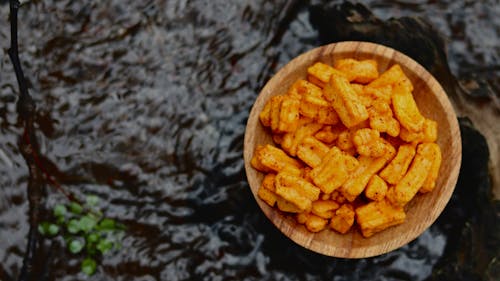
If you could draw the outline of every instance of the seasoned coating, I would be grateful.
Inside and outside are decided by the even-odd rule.
[[[300,114],[304,116],[312,119],[316,121],[321,124],[332,125],[337,124],[339,121],[338,115],[328,101],[323,98],[323,96],[319,96],[312,94],[307,93],[303,95],[301,102],[299,110]]]
[[[368,113],[365,106],[361,102],[358,96],[345,77],[337,75],[332,75],[328,84],[326,84],[323,92],[326,99],[331,102],[341,121],[346,127],[350,128],[368,119]]]
[[[428,175],[422,186],[419,191],[422,193],[426,193],[431,191],[435,188],[436,182],[441,164],[442,160],[441,151],[438,145],[437,145],[433,143],[429,145],[431,145],[431,156],[429,156],[432,160],[432,164]]]
[[[408,142],[422,143],[423,142],[435,142],[437,139],[438,126],[436,122],[430,119],[425,119],[422,129],[418,132],[414,132],[410,131],[405,128],[401,128],[400,138],[405,141]]]
[[[329,82],[330,78],[333,74],[344,77],[346,76],[344,73],[326,64],[319,62],[318,62],[313,65],[307,69],[307,73],[311,76],[309,77],[315,77],[312,80],[308,78],[311,82],[315,84],[318,83],[321,88],[324,88],[324,84],[325,85]]]
[[[416,150],[415,146],[410,144],[405,144],[407,145],[402,145],[398,148],[398,152],[394,158],[380,173],[380,177],[389,183],[393,185],[397,184],[403,177],[407,173],[408,168],[412,161],[414,156],[415,156]]]
[[[436,143],[426,143],[418,145],[415,157],[408,171],[401,180],[393,187],[388,190],[387,197],[390,203],[396,206],[404,206],[412,199],[423,185],[429,173],[433,163],[433,160],[436,155],[436,147],[439,148]]]
[[[332,200],[317,200],[312,203],[312,213],[316,215],[325,219],[329,219],[333,217],[334,213],[334,211],[338,209],[340,206],[338,203]]]
[[[258,169],[262,167],[264,170],[278,172],[282,171],[285,167],[290,166],[294,168],[299,169],[301,166],[300,162],[290,157],[282,150],[278,148],[268,144],[266,145],[257,147],[254,158],[256,158],[257,163],[254,167]]]
[[[305,223],[306,228],[311,232],[318,232],[324,229],[325,229],[326,226],[328,222],[328,220],[320,217],[313,214],[309,214]]]
[[[364,84],[371,82],[379,76],[377,62],[374,60],[363,60],[361,61],[349,58],[345,59],[341,59],[336,61],[334,65],[335,68],[343,72],[346,76],[348,80]]]
[[[363,192],[371,177],[384,167],[387,162],[391,160],[395,153],[394,148],[393,150],[381,157],[375,158],[365,156],[361,156],[358,158],[359,164],[356,170],[350,175],[348,180],[342,185],[341,191],[344,197],[350,202],[354,201],[358,195],[359,195]]]
[[[395,137],[400,134],[400,125],[398,121],[393,117],[393,113],[388,103],[381,101],[376,100],[372,105],[372,106],[368,108],[370,127],[380,132],[386,132],[389,136]]]
[[[314,135],[317,132],[322,129],[323,125],[313,122],[309,119],[300,119],[299,125],[296,131],[292,133],[288,133],[284,134],[283,139],[281,146],[288,154],[292,156],[296,156],[298,145],[302,142],[304,138]]]
[[[370,180],[365,190],[365,195],[368,199],[376,201],[381,201],[385,196],[388,188],[387,184],[382,178],[377,175],[374,175]]]
[[[352,141],[357,151],[361,155],[371,157],[380,157],[394,149],[387,141],[380,137],[380,133],[376,130],[365,128],[357,130],[353,133]]]
[[[421,114],[414,99],[412,94],[405,86],[399,83],[393,87],[392,102],[394,112],[396,119],[400,122],[401,126],[412,132],[416,132],[420,131],[423,127],[425,119]]]
[[[297,149],[297,157],[312,168],[317,167],[321,162],[323,158],[329,151],[329,147],[315,138],[311,136],[304,138],[304,139]]]
[[[323,159],[320,165],[314,168],[311,172],[311,176],[315,185],[319,187],[323,193],[330,193],[342,185],[349,177],[349,172],[355,169],[359,162],[353,157],[341,151],[341,150],[334,146],[328,152]]]
[[[389,227],[403,223],[406,217],[404,210],[400,207],[395,207],[390,204],[385,200],[380,201],[373,201],[365,205],[359,207],[355,209],[356,217],[356,221],[360,227],[363,236],[367,238],[372,236],[372,235],[385,229]]]
[[[355,215],[353,208],[350,204],[345,204],[335,211],[335,213],[330,222],[330,227],[340,233],[344,234],[348,232],[351,228],[354,223]]]

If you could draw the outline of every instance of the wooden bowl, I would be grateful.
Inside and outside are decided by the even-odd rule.
[[[391,48],[367,42],[340,42],[316,48],[296,57],[276,73],[266,84],[255,101],[247,122],[244,143],[244,156],[245,168],[250,188],[260,208],[278,229],[296,243],[308,249],[325,255],[346,258],[361,258],[379,255],[396,249],[412,241],[428,228],[438,217],[449,200],[456,184],[461,161],[461,138],[456,116],[444,90],[432,75],[411,58]],[[387,229],[368,238],[364,238],[356,227],[343,236],[328,228],[318,233],[312,233],[296,222],[295,218],[269,206],[256,195],[264,174],[256,170],[249,164],[257,145],[273,143],[270,132],[261,125],[258,117],[265,104],[272,96],[285,94],[288,88],[299,78],[306,78],[307,67],[318,61],[331,65],[339,58],[376,59],[381,73],[394,64],[399,64],[414,85],[413,95],[422,114],[438,122],[439,133],[437,142],[442,151],[442,163],[435,190],[424,195],[419,194],[406,206],[407,216],[405,223]]]

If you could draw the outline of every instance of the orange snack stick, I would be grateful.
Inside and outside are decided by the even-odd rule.
[[[340,233],[344,234],[348,232],[351,228],[354,223],[355,215],[353,208],[350,204],[345,204],[335,211],[335,213],[330,222],[330,227]]]
[[[358,96],[345,77],[337,75],[332,75],[328,84],[326,84],[323,92],[326,99],[331,102],[341,121],[346,127],[350,128],[368,119],[368,113],[365,106],[361,102]]]
[[[332,147],[325,156],[322,161],[321,164],[313,169],[310,174],[314,184],[320,188],[325,193],[330,193],[342,185],[347,180],[349,172],[355,169],[358,164],[355,158],[343,152],[338,147]]]
[[[318,232],[324,229],[325,229],[326,226],[328,222],[328,220],[320,217],[313,214],[309,214],[305,223],[306,228],[311,232]]]
[[[436,149],[440,148],[434,143],[425,143],[418,145],[415,157],[408,171],[401,180],[393,187],[388,190],[387,197],[390,203],[396,206],[404,206],[413,198],[424,183],[429,174],[433,161],[433,157],[435,157]]]
[[[291,213],[300,213],[303,211],[294,204],[286,200],[279,196],[277,196],[276,201],[276,205],[278,208],[280,210],[284,212]]]
[[[384,87],[389,85],[393,85],[399,82],[401,82],[410,92],[414,90],[410,80],[408,78],[404,73],[399,64],[395,64],[377,78],[367,85],[368,87],[373,88],[379,88]]]
[[[351,132],[346,130],[346,131],[341,132],[338,137],[336,143],[337,147],[351,155],[353,155],[355,150],[354,144],[351,137]]]
[[[319,200],[320,189],[315,186],[306,180],[299,176],[285,172],[281,172],[276,175],[275,180],[276,193],[281,196],[280,192],[278,192],[278,187],[281,187],[293,189],[299,193],[300,195],[304,197],[310,201]],[[282,197],[286,199],[283,195]]]
[[[304,139],[297,149],[297,157],[312,168],[317,167],[321,162],[323,158],[329,151],[329,147],[315,138],[311,136],[304,138]]]
[[[425,119],[422,129],[418,132],[414,132],[410,131],[405,128],[401,128],[400,138],[407,142],[414,142],[418,143],[427,142],[434,142],[437,140],[438,130],[438,123],[430,119]]]
[[[390,204],[385,200],[380,201],[373,201],[365,205],[359,207],[355,209],[356,217],[356,221],[360,227],[363,236],[367,238],[378,232],[379,232],[389,227],[403,223],[406,217],[404,210],[400,207],[395,207]]]
[[[277,199],[277,195],[275,193],[275,187],[274,182],[275,178],[275,174],[267,174],[264,178],[260,187],[257,194],[262,200],[272,207],[275,205]]]
[[[283,99],[283,96],[279,95],[280,96],[275,96],[270,99],[269,104],[270,102],[269,117],[269,121],[272,132],[277,133],[279,133],[278,128],[279,130],[280,113],[281,107],[281,103]]]
[[[316,121],[321,124],[333,125],[338,123],[339,119],[337,114],[331,106],[328,101],[323,98],[323,96],[317,96],[309,93],[303,95],[300,105],[299,112],[304,116],[312,119]]]
[[[338,124],[335,126],[325,126],[313,136],[317,137],[316,138],[324,143],[329,144],[333,143],[338,137],[340,133],[346,130],[346,129],[342,124]]]
[[[380,132],[385,132],[389,135],[395,137],[400,134],[400,124],[393,116],[392,111],[388,103],[383,102],[375,101],[370,108],[368,108],[370,127]]]
[[[365,128],[364,129],[360,129],[354,132],[352,139],[357,151],[360,155],[372,157],[380,157],[394,149],[387,141],[380,137],[380,133],[376,130]]]
[[[335,62],[334,67],[344,73],[349,81],[352,81],[365,84],[370,82],[379,77],[377,66],[377,62],[374,60],[364,60],[360,61],[349,58],[346,59],[340,59]]]
[[[301,212],[296,215],[297,222],[300,224],[305,224],[309,216],[309,213],[307,212]]]
[[[392,103],[393,107],[396,118],[404,128],[408,129],[409,131],[416,132],[420,131],[423,127],[425,119],[421,114],[413,97],[410,91],[407,90],[405,86],[400,83],[393,86]]]
[[[299,79],[291,86],[287,94],[295,98],[301,99],[304,95],[311,95],[320,97],[324,94],[322,94],[322,89],[314,84],[305,80],[301,79]]]
[[[406,173],[415,155],[416,151],[415,146],[408,144],[402,145],[398,148],[398,152],[394,158],[380,173],[380,177],[389,183],[394,185],[398,183],[403,177]]]
[[[384,167],[387,162],[392,159],[393,155],[395,154],[395,150],[390,146],[393,150],[381,157],[375,158],[364,156],[358,157],[359,165],[355,171],[350,175],[348,180],[342,185],[341,191],[344,197],[350,202],[354,201],[358,195],[359,195],[363,192],[371,177]]]
[[[363,91],[362,95],[367,96],[370,100],[370,105],[375,101],[383,102],[389,104],[391,103],[392,90],[392,86],[391,85],[387,85],[385,86],[376,88],[369,86],[367,86],[363,87]]]
[[[381,178],[377,175],[374,175],[370,180],[365,190],[365,196],[369,199],[376,201],[380,201],[380,200],[384,199],[385,196],[388,188],[387,183]]]
[[[265,105],[263,109],[260,113],[259,116],[259,118],[263,126],[268,127],[272,126],[271,125],[271,115],[272,99],[265,104]]]
[[[292,156],[296,156],[298,146],[303,140],[305,138],[313,135],[320,130],[324,126],[321,124],[315,123],[308,119],[300,119],[299,125],[296,131],[291,133],[284,134],[283,139],[281,146],[288,154]]]
[[[424,182],[424,183],[420,189],[419,192],[424,193],[430,192],[434,189],[436,184],[435,183],[438,176],[439,171],[441,164],[442,158],[441,151],[438,145],[437,144],[433,144],[431,149],[432,151],[430,156],[429,156],[432,160],[432,164],[429,173]]]
[[[266,145],[257,147],[254,158],[256,158],[256,166],[252,162],[253,167],[257,169],[262,171],[262,169],[269,171],[280,172],[288,166],[297,170],[301,167],[300,162],[290,157],[282,150],[278,148],[268,144]]]
[[[332,200],[317,200],[312,203],[312,207],[311,212],[316,215],[325,219],[329,219],[333,217],[334,213],[334,211],[338,209],[340,206],[338,203]]]
[[[299,114],[300,102],[298,99],[286,96],[282,100],[280,108],[280,115],[279,119],[278,132],[293,132],[297,129],[299,122]]]
[[[342,194],[339,190],[334,190],[330,195],[330,199],[333,200],[338,203],[341,204],[345,203],[347,200]]]
[[[315,84],[316,84],[322,88],[328,83],[332,74],[345,77],[344,73],[326,64],[320,62],[316,62],[315,64],[311,66],[307,69],[307,73],[309,74],[308,80]],[[314,77],[311,81],[310,77]]]

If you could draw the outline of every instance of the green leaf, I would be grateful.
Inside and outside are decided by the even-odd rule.
[[[57,233],[58,235],[59,230],[59,226],[54,224],[49,224],[47,231],[48,234],[52,236],[56,235]]]
[[[71,212],[75,214],[81,214],[83,210],[83,207],[79,204],[75,202],[71,202],[69,206]]]
[[[45,236],[49,234],[48,233],[49,223],[47,222],[42,222],[38,225],[38,229],[39,233]]]
[[[99,235],[96,233],[90,233],[90,234],[86,236],[86,241],[89,243],[94,243],[98,241],[99,239]]]
[[[99,201],[99,197],[98,197],[94,195],[88,195],[86,198],[86,204],[89,206],[93,206],[97,205]]]
[[[84,259],[81,265],[81,271],[89,276],[94,274],[97,266],[96,261],[91,258],[88,257]]]
[[[71,240],[68,247],[70,252],[74,254],[79,253],[82,249],[84,247],[84,243],[83,243],[79,240],[73,239],[75,240]]]
[[[71,219],[68,224],[67,227],[68,232],[72,234],[76,234],[79,230],[80,232],[80,225],[78,221],[74,219]]]
[[[103,254],[105,254],[105,253],[113,248],[113,243],[110,241],[106,239],[101,239],[97,245],[97,249]]]
[[[67,210],[65,206],[61,204],[59,204],[55,206],[53,212],[54,216],[58,217],[58,218],[66,216]]]
[[[45,221],[39,224],[38,229],[39,233],[45,236],[52,236],[56,235],[59,231],[59,226],[56,225]]]
[[[112,219],[106,218],[102,220],[101,220],[99,224],[99,229],[102,230],[112,230],[116,229],[116,224],[114,220]]]
[[[87,215],[85,216],[84,216],[78,221],[79,227],[79,228],[85,232],[89,232],[95,227],[97,223],[95,218]]]

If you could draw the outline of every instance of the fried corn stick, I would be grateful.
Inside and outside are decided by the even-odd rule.
[[[395,207],[390,204],[384,200],[380,201],[373,201],[367,204],[357,208],[355,211],[356,215],[356,220],[361,229],[363,236],[367,238],[378,232],[395,225],[403,223],[406,217],[404,210],[400,207]]]

